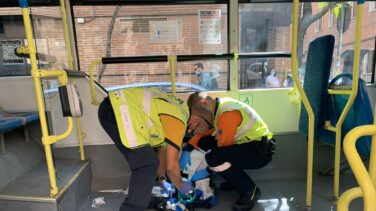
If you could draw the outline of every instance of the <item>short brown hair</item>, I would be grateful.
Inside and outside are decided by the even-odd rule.
[[[188,108],[190,109],[195,106],[198,105],[199,105],[200,100],[205,99],[206,95],[205,97],[204,94],[200,92],[196,92],[192,94],[188,97],[187,102]]]

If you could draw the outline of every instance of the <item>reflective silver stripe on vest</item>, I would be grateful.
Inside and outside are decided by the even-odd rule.
[[[132,121],[130,117],[130,114],[128,105],[125,97],[123,91],[120,90],[115,92],[122,97],[123,103],[124,104],[120,105],[120,109],[121,117],[125,133],[128,143],[131,148],[134,147],[138,147],[137,140],[132,124]]]
[[[144,90],[143,105],[143,108],[145,112],[149,116],[150,116],[151,110],[150,112],[151,108],[150,110],[151,102],[151,98],[152,94],[151,94],[150,90],[146,89],[142,89]],[[153,123],[150,118],[148,118],[148,129],[150,129],[153,125]]]
[[[251,117],[248,122],[239,130],[237,132],[234,138],[234,140],[238,140],[245,134],[246,134],[247,131],[252,128],[254,121]]]

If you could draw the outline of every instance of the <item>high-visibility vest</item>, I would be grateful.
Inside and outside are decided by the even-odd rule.
[[[114,111],[115,116],[121,140],[124,146],[128,148],[136,148],[147,145],[156,146],[164,144],[165,134],[160,120],[159,115],[163,114],[172,116],[183,122],[185,127],[189,116],[187,107],[183,105],[183,102],[155,88],[129,88],[127,89],[117,90],[109,92],[109,98]]]
[[[234,139],[234,143],[237,144],[247,143],[248,142],[261,140],[264,135],[269,139],[271,139],[273,135],[269,130],[266,124],[257,113],[255,110],[248,105],[242,102],[235,100],[231,98],[225,97],[219,99],[219,103],[218,107],[217,112],[214,119],[215,131],[218,132],[217,124],[218,118],[222,113],[236,110],[240,112],[242,117],[242,122],[237,128],[236,133]]]

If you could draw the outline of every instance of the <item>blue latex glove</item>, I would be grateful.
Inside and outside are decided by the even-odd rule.
[[[160,182],[160,186],[162,190],[161,191],[162,194],[168,194],[170,196],[175,193],[175,190],[170,183],[165,180],[164,180]]]
[[[179,189],[178,190],[180,194],[185,195],[186,195],[193,191],[193,187],[190,181],[186,180],[185,182],[184,180],[184,185]]]
[[[192,182],[203,179],[209,176],[209,174],[207,170],[205,169],[203,169],[197,172],[191,177],[191,181],[194,181]]]
[[[183,151],[180,157],[179,162],[180,168],[184,171],[188,169],[188,165],[191,165],[191,161],[190,152],[188,151]]]
[[[179,202],[175,204],[175,210],[178,211],[185,211],[186,209],[186,207],[184,203],[180,202]]]

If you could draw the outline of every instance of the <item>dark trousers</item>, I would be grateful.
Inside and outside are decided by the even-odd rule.
[[[159,161],[155,152],[151,146],[146,146],[135,149],[126,148],[121,141],[113,110],[110,102],[107,97],[99,106],[98,115],[100,123],[104,129],[111,138],[117,147],[127,160],[131,170],[131,175],[128,195],[125,199],[120,208],[121,211],[140,211],[146,209],[149,201],[156,176],[157,169],[159,165]]]
[[[214,167],[219,166],[227,162],[231,164],[231,167],[230,167],[224,171],[217,173],[220,175],[228,182],[229,182],[240,195],[244,195],[251,191],[255,188],[255,184],[253,181],[243,169],[258,169],[263,167],[271,161],[273,152],[267,140],[259,141],[253,141],[248,143],[240,144],[236,144],[228,146],[222,147],[217,147],[216,141],[213,139],[200,140],[200,141],[198,146],[205,151],[211,150],[204,156],[207,162],[209,167]]]

